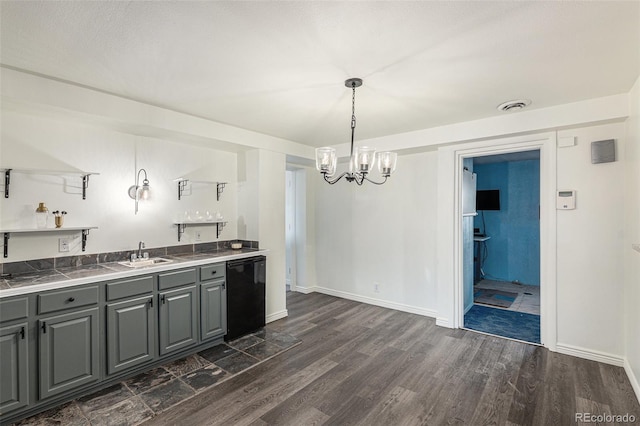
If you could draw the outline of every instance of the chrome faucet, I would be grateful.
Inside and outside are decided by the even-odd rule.
[[[138,246],[138,250],[137,257],[139,259],[143,258],[142,249],[145,248],[145,243],[142,241],[140,241]]]

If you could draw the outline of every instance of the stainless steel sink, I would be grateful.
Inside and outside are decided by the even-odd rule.
[[[134,268],[153,266],[161,264],[170,263],[174,260],[157,257],[156,258],[140,259],[133,261],[129,261],[119,262],[119,264],[129,267]]]

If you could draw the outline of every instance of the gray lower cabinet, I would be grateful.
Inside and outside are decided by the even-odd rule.
[[[226,332],[226,321],[227,317],[226,312],[226,286],[224,277],[221,279],[201,283],[200,288],[200,312],[201,318],[200,322],[201,326],[201,340],[204,340],[223,336]]]
[[[153,294],[145,297],[138,298],[117,303],[111,303],[107,305],[107,374],[113,374],[152,360],[156,357],[155,321],[156,311],[153,302]]]
[[[0,415],[24,406],[28,404],[28,332],[28,325],[26,322],[15,325],[0,328]]]
[[[79,394],[81,388],[89,392],[127,376],[159,364],[165,359],[180,354],[187,355],[209,347],[222,340],[227,331],[226,266],[224,261],[156,273],[134,274],[126,278],[44,291],[29,296],[21,295],[0,299],[0,421],[3,425],[20,419],[23,415],[36,413],[37,409]]]
[[[193,285],[159,293],[159,337],[160,355],[164,355],[168,353],[176,351],[197,343],[198,339],[197,308],[197,295],[196,286]]]
[[[39,331],[39,383],[40,399],[45,398],[62,393],[78,386],[98,380],[100,376],[99,361],[99,308],[94,308],[40,319],[38,323]]]

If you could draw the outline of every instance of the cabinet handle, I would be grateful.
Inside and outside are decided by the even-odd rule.
[[[69,297],[68,300],[68,302],[74,302],[75,300],[75,298],[73,297]]]
[[[165,304],[165,295],[163,295],[165,294],[161,295],[161,300],[162,304]]]
[[[214,275],[218,272],[215,270],[214,270],[210,273],[213,275]]]
[[[42,323],[41,329],[42,327],[43,334],[46,334],[47,330],[46,326],[46,322],[44,320]]]
[[[23,327],[21,327],[20,336],[21,334],[21,339],[24,340],[25,338],[25,328]]]
[[[149,300],[149,308],[153,308],[153,298],[152,296]]]
[[[222,283],[222,289],[226,289],[226,283]]]

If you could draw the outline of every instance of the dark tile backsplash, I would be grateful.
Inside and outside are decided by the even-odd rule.
[[[54,258],[47,258],[5,263],[0,263],[0,274],[21,274],[63,268],[70,268],[128,260],[131,254],[137,250],[133,249],[129,251],[108,252],[95,254],[69,256]],[[243,247],[249,248],[258,249],[259,245],[257,241],[235,240],[229,241],[212,242],[145,249],[142,252],[148,252],[150,257],[159,257],[167,255],[173,255],[210,252],[222,249],[229,249],[232,242],[242,242]]]
[[[166,247],[166,254],[168,255],[172,255],[185,254],[192,253],[194,252],[193,245],[189,244],[190,245],[172,246]]]
[[[200,253],[213,251],[218,250],[219,246],[218,247],[218,242],[208,242],[210,243],[205,243],[195,244],[194,247],[194,252],[196,253]]]

